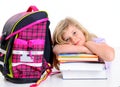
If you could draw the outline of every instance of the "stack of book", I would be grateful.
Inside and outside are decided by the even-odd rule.
[[[105,63],[102,59],[98,58],[98,56],[91,54],[75,53],[68,53],[64,54],[59,54],[58,59],[60,63],[60,70],[62,73],[63,79],[107,79],[107,75],[106,70]]]

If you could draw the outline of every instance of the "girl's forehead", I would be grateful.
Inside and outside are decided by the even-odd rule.
[[[69,26],[62,31],[64,32],[77,30],[81,30],[77,27],[75,26],[70,25],[72,26]]]

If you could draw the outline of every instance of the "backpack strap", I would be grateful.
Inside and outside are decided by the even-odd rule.
[[[35,6],[30,6],[27,11],[27,12],[38,11],[40,10]]]
[[[3,56],[1,55],[6,54],[6,51],[0,48],[0,56]]]
[[[48,63],[49,68],[47,69],[46,70],[42,75],[40,79],[34,84],[30,85],[30,87],[38,87],[36,86],[40,85],[40,83],[47,79],[47,77],[51,74],[52,70],[52,68],[50,64]]]
[[[0,70],[2,73],[3,75],[3,68],[4,62],[3,64],[4,60],[3,55],[6,53],[5,50],[1,49],[1,43],[2,45],[1,40],[2,38],[0,36]]]
[[[2,73],[3,75],[3,67],[0,63],[0,70]]]
[[[3,56],[0,56],[0,70],[2,73],[3,75],[3,70],[4,62],[3,64],[4,59],[3,61]]]

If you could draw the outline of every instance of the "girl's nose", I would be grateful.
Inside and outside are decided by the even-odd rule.
[[[76,37],[72,37],[71,40],[72,44],[75,45],[77,40],[76,41]]]

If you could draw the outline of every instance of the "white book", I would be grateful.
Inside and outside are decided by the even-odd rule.
[[[87,80],[85,79],[90,80],[95,80],[99,79],[97,80],[107,79],[108,78],[106,70],[100,71],[83,71],[75,70],[71,71],[73,70],[69,70],[67,71],[61,71],[62,73],[63,79],[64,79],[68,80],[66,79],[71,80],[69,79],[74,80],[78,80],[76,79],[80,80],[79,79],[83,80]]]
[[[105,63],[96,63],[82,62],[74,62],[70,63],[60,63],[60,70],[64,71],[69,70],[81,70],[94,71],[100,71],[105,70],[106,66],[105,68]]]

